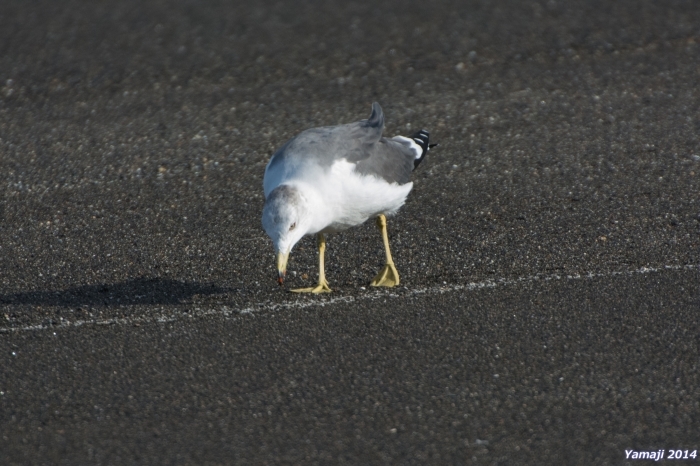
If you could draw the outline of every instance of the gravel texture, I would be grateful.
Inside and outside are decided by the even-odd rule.
[[[428,1],[416,2],[34,1],[4,0],[0,6],[0,464],[625,464],[625,450],[700,449],[700,118],[700,3],[689,1]],[[384,258],[381,237],[372,222],[329,238],[325,269],[333,294],[325,297],[295,296],[276,286],[273,250],[260,225],[263,170],[273,150],[302,129],[365,119],[374,100],[384,107],[388,136],[426,128],[439,145],[417,169],[407,205],[388,223],[392,252],[403,283],[395,290],[367,289]],[[315,244],[307,237],[292,251],[286,287],[310,286],[316,279]]]

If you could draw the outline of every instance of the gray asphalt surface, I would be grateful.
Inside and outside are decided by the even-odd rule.
[[[407,2],[142,2],[6,1],[0,8],[0,464],[626,464],[625,450],[700,449],[700,117],[700,4],[691,1]],[[388,136],[427,128],[439,146],[418,168],[409,202],[389,223],[390,241],[403,284],[393,291],[366,288],[384,260],[380,236],[371,223],[328,239],[327,275],[334,294],[320,297],[294,295],[276,287],[273,250],[260,225],[263,170],[273,149],[304,128],[354,121],[367,116],[373,100],[384,106]],[[317,279],[314,241],[307,238],[292,252],[287,287],[309,286]]]

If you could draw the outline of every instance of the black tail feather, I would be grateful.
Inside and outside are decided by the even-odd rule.
[[[417,144],[421,147],[422,151],[421,155],[414,160],[414,171],[427,154],[430,149],[438,145],[439,144],[429,144],[429,131],[422,129],[409,137]]]

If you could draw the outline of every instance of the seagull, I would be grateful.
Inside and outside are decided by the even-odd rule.
[[[319,274],[317,287],[290,290],[294,292],[322,293],[331,291],[325,276],[324,259],[326,244],[325,234],[343,231],[375,217],[382,236],[387,262],[370,284],[374,286],[392,287],[399,284],[400,280],[390,252],[386,217],[396,213],[404,203],[413,186],[409,176],[435,144],[429,144],[429,132],[422,129],[409,137],[398,136],[388,139],[383,137],[384,115],[381,106],[375,101],[368,119],[348,124],[308,129],[289,140],[273,154],[266,168],[263,183],[265,202],[262,215],[263,228],[272,241],[276,255],[278,283],[283,285],[290,251],[304,235],[316,235],[319,255]]]

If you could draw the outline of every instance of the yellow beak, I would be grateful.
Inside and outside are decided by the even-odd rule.
[[[277,261],[276,259],[278,274],[278,280],[279,286],[283,284],[286,273],[287,263],[289,255],[288,253],[277,252],[277,257]]]

